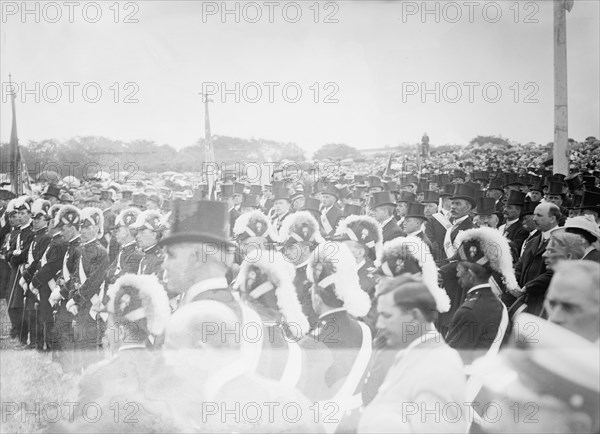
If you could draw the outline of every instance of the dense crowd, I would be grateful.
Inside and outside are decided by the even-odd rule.
[[[26,349],[48,354],[67,373],[80,373],[79,400],[106,410],[93,425],[83,417],[57,422],[51,429],[62,432],[523,432],[598,432],[600,428],[600,176],[598,140],[572,144],[573,159],[569,175],[554,174],[543,166],[542,151],[499,153],[490,148],[422,157],[416,170],[400,158],[343,164],[283,165],[272,171],[270,184],[253,183],[242,171],[220,170],[215,185],[202,174],[167,173],[147,175],[132,184],[104,178],[78,179],[71,176],[33,185],[33,193],[20,195],[0,189],[0,294],[7,302],[12,335]],[[135,424],[114,418],[114,405],[136,404]],[[536,417],[526,417],[533,402]]]

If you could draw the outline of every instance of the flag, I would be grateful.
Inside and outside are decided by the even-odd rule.
[[[212,200],[216,200],[217,195],[216,192],[216,165],[213,146],[212,143],[212,137],[210,127],[208,103],[212,101],[205,95],[203,95],[205,106],[205,165],[207,178],[208,190],[207,199]]]
[[[22,158],[18,143],[18,139],[16,113],[15,98],[16,100],[16,92],[11,88],[11,99],[12,119],[11,132],[9,146],[10,170],[11,190],[18,196],[23,195],[23,189],[24,185],[26,194],[31,194],[31,187],[29,183],[29,178],[26,164]],[[9,77],[9,84],[10,82],[10,75]]]
[[[385,170],[383,175],[384,177],[388,175],[391,169],[392,162],[393,152],[391,152],[389,158],[388,163]]]

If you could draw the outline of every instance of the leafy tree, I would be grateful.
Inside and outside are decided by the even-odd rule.
[[[360,155],[359,151],[355,148],[345,144],[341,144],[331,143],[323,146],[315,152],[314,157],[315,159],[319,160],[328,158],[329,159],[337,160],[349,158],[354,158]]]

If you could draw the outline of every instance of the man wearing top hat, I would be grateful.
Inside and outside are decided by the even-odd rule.
[[[292,214],[291,209],[291,204],[289,190],[287,187],[278,187],[274,188],[273,195],[273,203],[271,221],[272,226],[274,227],[276,231],[279,231],[285,218]]]
[[[162,282],[164,273],[162,266],[164,259],[164,253],[162,249],[158,244],[166,228],[164,224],[162,215],[157,210],[148,210],[140,213],[137,217],[135,223],[131,224],[130,228],[136,231],[135,237],[139,248],[141,249],[144,255],[139,264],[137,274],[155,274]]]
[[[337,202],[339,193],[337,188],[332,184],[327,184],[324,189],[321,190],[321,209],[320,224],[326,237],[332,236],[335,232],[335,229],[343,211],[337,206]]]
[[[168,293],[180,295],[179,306],[202,300],[214,300],[225,304],[235,312],[238,318],[242,318],[241,307],[239,303],[234,297],[226,276],[235,259],[235,244],[228,239],[229,230],[227,215],[227,204],[219,201],[174,201],[172,214],[173,225],[168,236],[160,240],[159,247],[166,246],[166,255],[163,266],[167,276]]]
[[[49,201],[51,205],[57,204],[60,203],[60,188],[57,186],[53,184],[49,184],[45,190],[43,194],[44,199]]]
[[[600,193],[586,190],[582,197],[581,203],[579,207],[582,215],[591,215],[600,227]]]
[[[408,207],[408,203],[416,201],[416,195],[410,192],[402,191],[396,197],[396,207],[394,212],[395,216],[398,221],[398,226],[402,228]]]
[[[482,197],[476,200],[476,205],[475,216],[473,220],[476,227],[489,227],[495,229],[498,227],[499,219],[496,211],[495,202],[494,198],[486,197]]]
[[[544,199],[548,202],[555,204],[559,207],[563,216],[559,222],[559,225],[563,226],[565,221],[568,214],[568,209],[562,205],[565,200],[566,195],[564,191],[564,184],[561,182],[557,182],[551,181],[547,192]]]
[[[503,214],[505,219],[505,223],[499,227],[499,232],[509,240],[511,247],[511,252],[513,259],[513,263],[516,263],[520,255],[521,249],[525,240],[529,234],[522,226],[520,222],[521,213],[525,204],[525,193],[513,190],[511,190],[508,195]]]
[[[393,239],[403,236],[405,232],[398,226],[398,222],[394,216],[395,204],[391,194],[388,190],[379,192],[372,193],[369,205],[371,215],[379,222],[382,227],[383,239],[384,243]]]

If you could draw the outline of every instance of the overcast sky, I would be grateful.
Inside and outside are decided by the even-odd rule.
[[[100,135],[120,140],[148,139],[177,148],[188,146],[204,135],[204,109],[199,95],[204,83],[218,83],[211,107],[212,134],[295,142],[311,153],[326,143],[343,142],[361,149],[417,142],[426,131],[433,145],[466,143],[477,134],[499,134],[516,141],[546,143],[553,140],[553,19],[551,2],[477,2],[471,11],[464,3],[426,2],[427,8],[440,11],[422,16],[422,2],[341,1],[325,3],[299,2],[299,9],[289,2],[276,2],[272,9],[262,1],[244,8],[244,3],[228,2],[228,8],[240,10],[239,24],[234,14],[221,16],[222,2],[148,1],[120,3],[118,10],[108,2],[99,2],[102,14],[95,24],[97,10],[84,1],[73,9],[71,24],[68,6],[57,1],[58,8],[30,2],[28,7],[39,10],[39,24],[34,13],[23,15],[21,2],[2,2],[1,80],[7,83],[9,71],[20,88],[23,83],[33,92],[16,100],[20,143],[48,138],[66,139],[78,135]],[[575,0],[574,9],[568,14],[569,136],[578,139],[599,134],[599,105],[600,1]],[[1,111],[1,141],[8,141],[10,134],[10,102],[3,84]],[[258,88],[263,92],[258,102],[252,103]],[[222,83],[234,93],[224,95]],[[73,89],[73,102],[69,102],[69,88]],[[103,93],[94,103],[97,88]],[[298,10],[303,14],[294,24]],[[86,102],[82,89],[87,84]],[[423,85],[434,93],[424,93]]]

